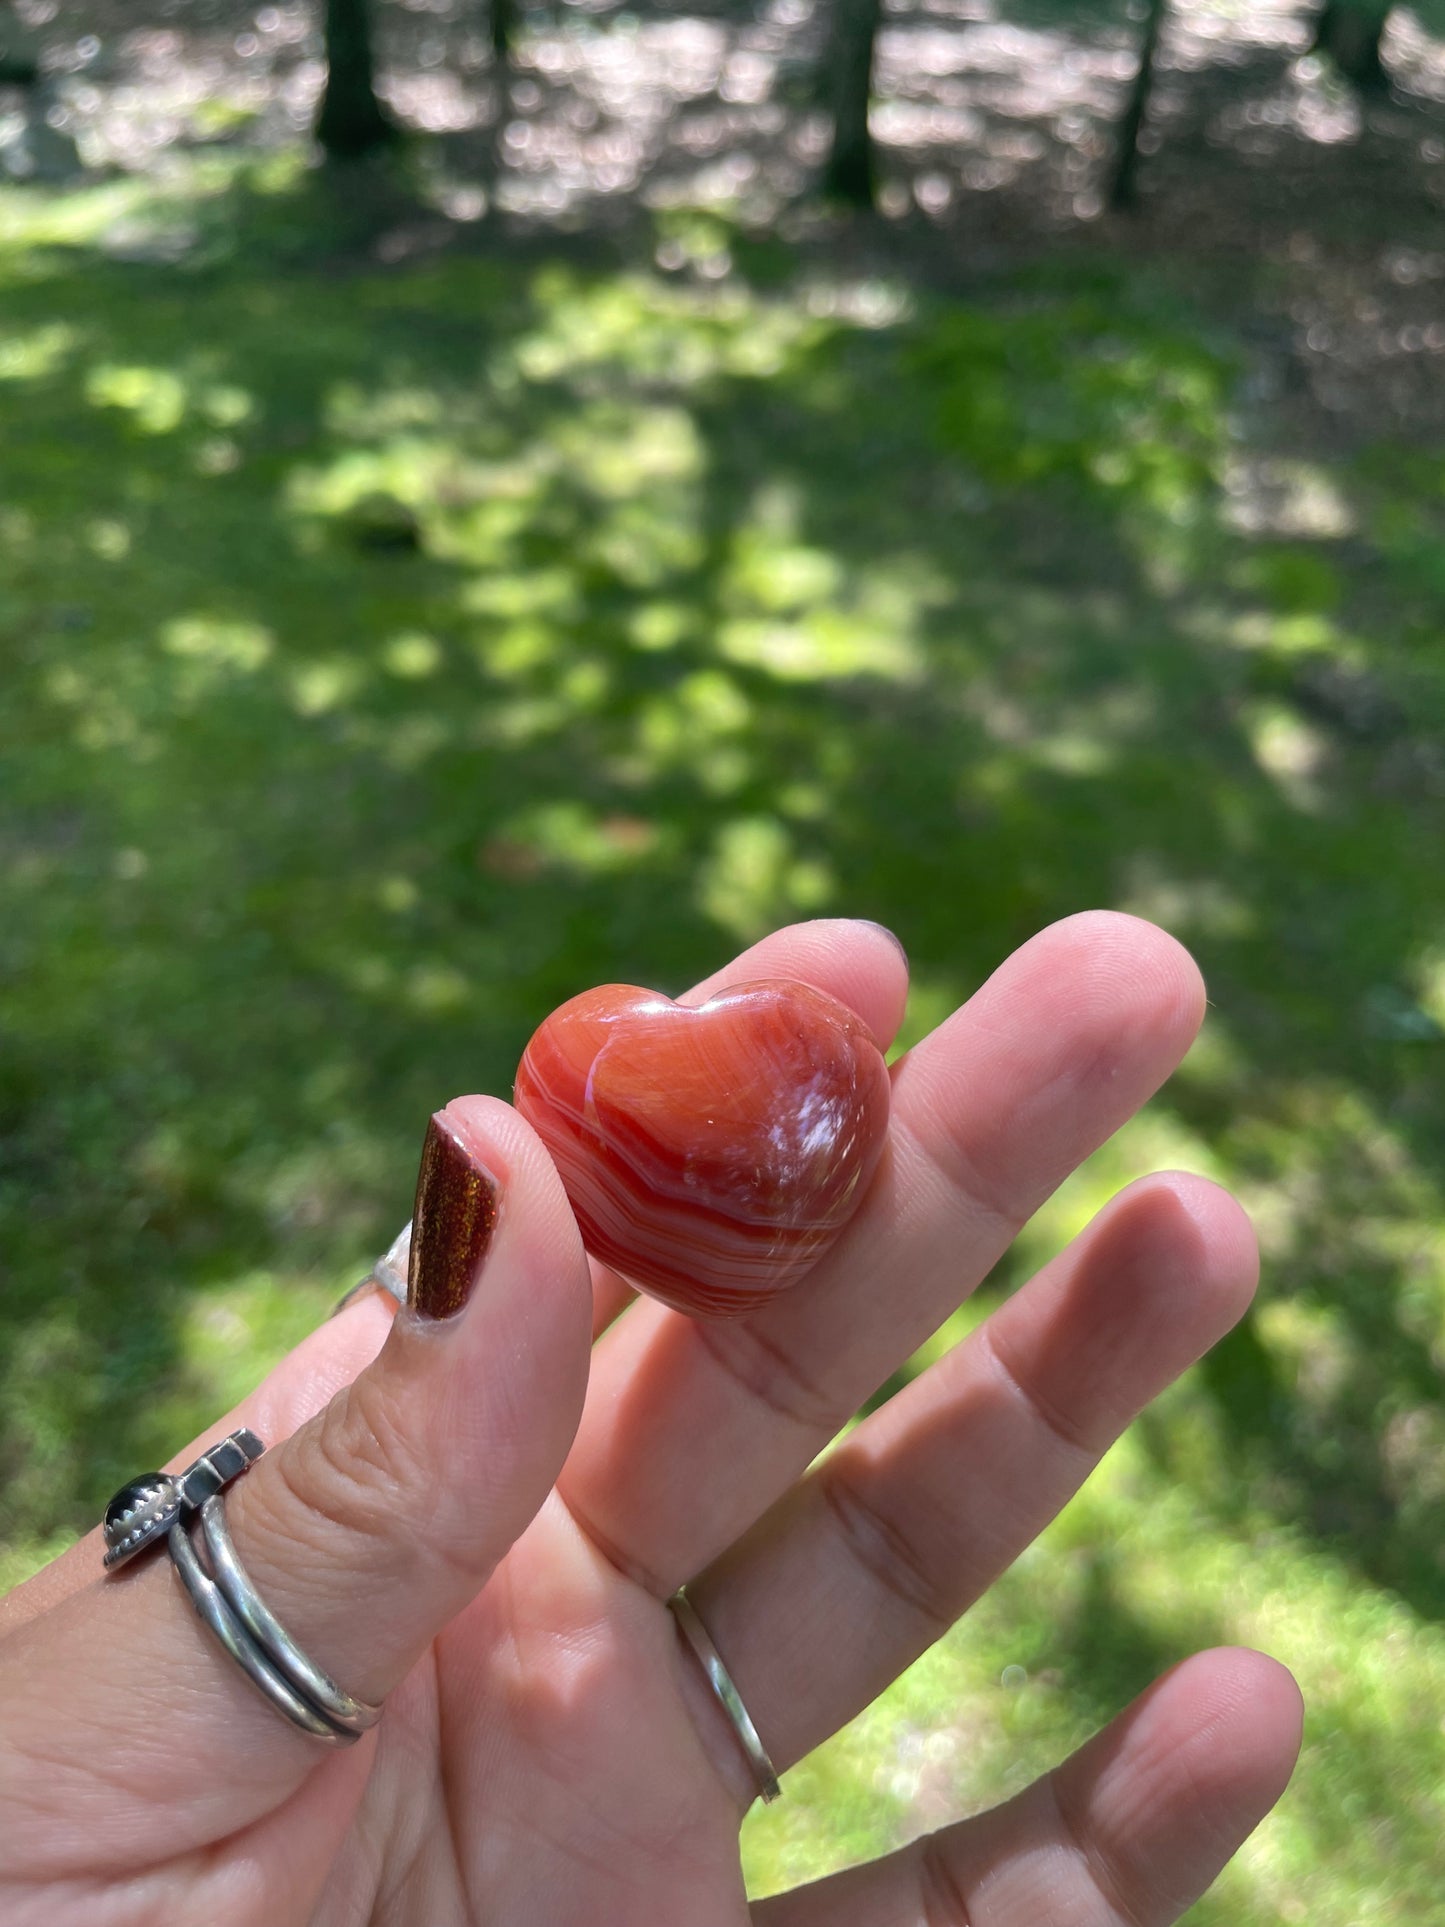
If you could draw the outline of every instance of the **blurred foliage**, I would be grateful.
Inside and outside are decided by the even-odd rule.
[[[456,1089],[506,1090],[526,1035],[557,1000],[607,978],[679,988],[778,920],[851,911],[891,923],[912,953],[914,1039],[1046,920],[1098,903],[1153,916],[1194,948],[1212,988],[1207,1030],[1179,1078],[1051,1203],[934,1354],[1139,1170],[1179,1163],[1232,1183],[1259,1222],[1267,1268],[1256,1315],[1134,1431],[1040,1546],[873,1711],[791,1777],[789,1801],[748,1823],[749,1866],[759,1891],[889,1843],[1022,1785],[1178,1655],[1208,1640],[1255,1641],[1295,1667],[1311,1707],[1306,1757],[1288,1800],[1193,1920],[1342,1927],[1431,1917],[1445,1809],[1445,1451],[1441,1183],[1445,930],[1438,879],[1445,698],[1438,632],[1445,470],[1436,454],[1383,446],[1360,457],[1253,448],[1241,427],[1248,329],[1157,268],[1075,253],[946,301],[877,277],[824,276],[713,216],[667,215],[664,234],[696,278],[460,250],[388,271],[364,247],[365,211],[282,156],[246,167],[206,158],[170,188],[133,181],[0,197],[0,752],[5,774],[0,1089],[5,1577],[16,1579],[309,1328],[405,1216],[423,1117]],[[1251,513],[1266,455],[1305,535]]]

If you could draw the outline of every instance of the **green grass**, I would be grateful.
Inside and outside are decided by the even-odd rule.
[[[1163,270],[1081,258],[1028,271],[964,306],[877,284],[827,286],[711,219],[671,218],[694,256],[732,245],[738,272],[722,283],[474,253],[384,271],[292,162],[212,166],[179,185],[0,195],[0,764],[4,770],[0,1143],[4,1321],[3,1576],[17,1579],[308,1329],[405,1215],[423,1117],[460,1088],[505,1090],[529,1030],[564,995],[608,978],[679,987],[776,921],[836,910],[890,922],[914,958],[916,1037],[1044,921],[1098,903],[1152,915],[1193,947],[1211,983],[1207,1031],[1182,1074],[1032,1225],[979,1307],[1078,1227],[1119,1182],[1162,1162],[1218,1175],[1256,1212],[1267,1265],[1256,1315],[1132,1434],[1038,1549],[868,1716],[791,1776],[788,1801],[748,1824],[749,1865],[758,1891],[884,1846],[1022,1785],[1181,1653],[1212,1640],[1254,1641],[1294,1666],[1311,1706],[1305,1761],[1280,1811],[1193,1919],[1202,1924],[1419,1922],[1436,1906],[1445,1760],[1445,1302],[1440,1211],[1445,944],[1439,877],[1445,686],[1438,636],[1444,466],[1401,449],[1292,463],[1290,487],[1329,509],[1314,540],[1242,534],[1227,513],[1246,317],[1202,314]]]

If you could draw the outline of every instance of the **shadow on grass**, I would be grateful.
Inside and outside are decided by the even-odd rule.
[[[506,1090],[527,1034],[557,1000],[609,977],[677,989],[780,919],[857,911],[898,928],[916,968],[916,1028],[939,1017],[1040,924],[1097,903],[1151,914],[1192,945],[1212,986],[1207,1044],[1158,1103],[1176,1135],[1258,1204],[1271,1268],[1260,1315],[1207,1366],[1203,1381],[1230,1481],[1205,1480],[1166,1431],[1152,1449],[1222,1517],[1294,1517],[1432,1618],[1444,1603],[1437,1374],[1442,916],[1428,853],[1440,802],[1441,672],[1418,647],[1418,570],[1438,531],[1367,464],[1292,479],[1348,498],[1335,537],[1252,533],[1222,512],[1242,349],[1207,333],[1164,276],[1101,261],[1027,272],[969,305],[907,302],[886,288],[749,287],[745,241],[734,281],[711,290],[587,264],[444,252],[393,273],[366,258],[367,216],[337,242],[336,209],[271,165],[214,200],[117,214],[99,189],[3,258],[5,744],[5,1031],[0,1131],[5,1219],[6,1535],[23,1545],[89,1520],[109,1489],[204,1418],[227,1349],[258,1370],[403,1219],[423,1117],[459,1088]],[[176,220],[190,222],[177,262],[153,259]],[[113,258],[117,219],[136,222],[131,261]]]

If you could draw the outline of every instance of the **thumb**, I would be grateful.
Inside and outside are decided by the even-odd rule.
[[[458,1099],[430,1121],[413,1224],[410,1298],[375,1363],[235,1489],[228,1508],[233,1534],[258,1589],[281,1621],[335,1661],[334,1676],[362,1699],[376,1699],[405,1672],[438,1629],[471,1599],[544,1500],[573,1438],[585,1390],[590,1342],[590,1277],[574,1219],[546,1153],[514,1110],[492,1098]]]
[[[274,1445],[226,1494],[230,1535],[258,1592],[304,1653],[356,1698],[378,1702],[402,1680],[437,1632],[471,1600],[541,1505],[569,1447],[585,1393],[591,1322],[591,1277],[565,1193],[540,1142],[510,1106],[475,1096],[455,1101],[430,1122],[423,1158],[413,1242],[411,1298],[374,1361],[289,1439]],[[111,1876],[226,1836],[276,1806],[328,1753],[262,1700],[197,1620],[169,1560],[150,1555],[132,1580],[99,1581],[23,1627],[0,1646],[0,1811],[11,1798],[24,1810],[28,1777],[43,1758],[51,1823],[18,1836],[30,1877],[95,1870]],[[225,1774],[213,1771],[218,1741],[224,1741]]]

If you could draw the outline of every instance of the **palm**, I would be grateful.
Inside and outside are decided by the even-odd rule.
[[[177,1628],[164,1561],[131,1586],[87,1590],[94,1553],[83,1544],[17,1597],[0,1655],[0,1817],[34,1807],[34,1757],[60,1774],[1,1894],[8,1920],[71,1927],[108,1880],[106,1921],[203,1918],[225,1927],[826,1927],[1097,1927],[1174,1921],[1280,1791],[1298,1738],[1298,1701],[1287,1675],[1255,1655],[1209,1655],[1185,1664],[1046,1780],[1009,1803],[856,1873],[748,1907],[736,1834],[752,1790],[745,1761],[664,1603],[685,1582],[781,1771],[847,1722],[953,1622],[1033,1539],[1132,1416],[1240,1316],[1254,1283],[1254,1243],[1237,1206],[1209,1183],[1177,1176],[1135,1184],[968,1339],[814,1463],[845,1421],[995,1263],[1019,1224],[1167,1076],[1198,1024],[1203,989],[1172,941],[1128,919],[1086,916],[1043,933],[894,1071],[892,1144],[863,1208],[817,1272],[762,1313],[714,1327],[641,1301],[587,1350],[588,1272],[556,1173],[512,1112],[468,1099],[510,1185],[478,1298],[447,1329],[400,1324],[372,1365],[387,1322],[374,1300],[313,1335],[244,1408],[245,1421],[281,1446],[235,1486],[232,1515],[252,1573],[283,1619],[355,1693],[389,1701],[380,1729],[359,1747],[326,1760],[236,1681],[193,1627]],[[868,926],[820,925],[780,933],[731,966],[720,982],[793,975],[841,997],[885,1040],[902,1013],[902,960]],[[117,1703],[110,1682],[137,1653],[131,1699]],[[77,1801],[98,1826],[71,1824]]]
[[[747,1921],[738,1858],[738,1808],[699,1744],[695,1721],[679,1689],[680,1667],[666,1610],[607,1565],[551,1506],[514,1550],[483,1595],[443,1633],[392,1704],[351,1841],[398,1840],[406,1866],[359,1867],[348,1854],[335,1871],[318,1923],[367,1920],[379,1927],[470,1927],[470,1923],[589,1920],[733,1924]]]

